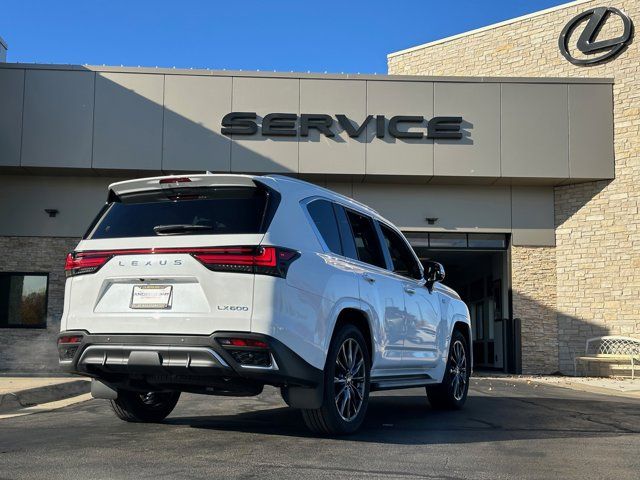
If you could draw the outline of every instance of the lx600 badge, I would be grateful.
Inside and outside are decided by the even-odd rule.
[[[248,311],[250,307],[246,306],[225,305],[219,305],[218,304],[217,309],[223,311]]]

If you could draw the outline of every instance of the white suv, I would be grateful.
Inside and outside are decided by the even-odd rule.
[[[425,386],[431,405],[442,408],[460,408],[466,400],[471,364],[469,311],[456,293],[439,282],[445,277],[441,265],[425,261],[425,269],[399,230],[373,210],[347,197],[302,181],[275,175],[262,176],[201,174],[178,177],[155,177],[110,184],[107,202],[67,261],[64,309],[58,343],[60,363],[67,371],[91,377],[93,397],[110,399],[117,416],[126,421],[162,421],[174,408],[182,391],[216,395],[247,396],[260,394],[265,384],[280,387],[286,404],[302,410],[305,422],[312,430],[328,435],[355,432],[365,417],[370,391]]]

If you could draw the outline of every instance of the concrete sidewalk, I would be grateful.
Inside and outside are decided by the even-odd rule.
[[[640,379],[634,379],[618,377],[578,377],[554,375],[514,375],[484,372],[478,372],[473,374],[475,376],[489,379],[493,378],[518,382],[525,382],[529,384],[540,384],[556,386],[581,391],[633,398],[640,398]]]
[[[69,376],[45,377],[23,376],[0,376],[0,413],[12,412],[29,406],[61,400],[90,392],[90,379]]]

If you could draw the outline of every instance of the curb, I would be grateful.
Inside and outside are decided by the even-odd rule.
[[[27,389],[0,395],[0,413],[5,413],[39,404],[61,400],[83,394],[89,392],[91,387],[90,381],[84,380],[77,380],[75,381],[62,383]]]
[[[506,380],[521,383],[534,383],[538,385],[569,389],[575,391],[608,395],[632,399],[640,399],[640,390],[635,389],[631,390],[624,390],[586,383],[571,381],[569,377],[564,377],[566,382],[562,383],[550,382],[543,379],[524,376],[524,377],[492,375],[488,376],[480,375],[475,378]]]

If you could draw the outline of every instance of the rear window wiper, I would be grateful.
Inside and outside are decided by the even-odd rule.
[[[213,226],[209,225],[181,224],[174,224],[172,225],[158,225],[153,228],[153,231],[158,235],[172,235],[193,232],[213,230]]]

